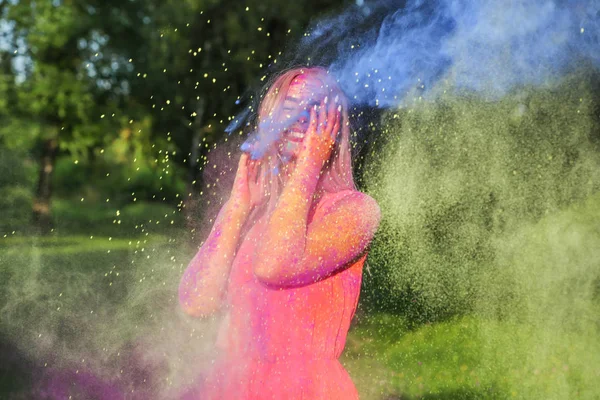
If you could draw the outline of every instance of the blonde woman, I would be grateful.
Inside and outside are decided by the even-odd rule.
[[[267,91],[258,110],[257,129],[254,145],[244,147],[229,200],[223,206],[206,241],[188,266],[181,281],[179,293],[181,306],[190,315],[200,317],[219,312],[224,315],[219,342],[221,356],[202,388],[201,399],[357,399],[358,395],[350,377],[338,360],[343,350],[350,323],[356,309],[368,246],[379,224],[381,210],[372,198],[356,190],[352,173],[347,101],[333,78],[323,68],[303,68],[288,71],[277,78]]]

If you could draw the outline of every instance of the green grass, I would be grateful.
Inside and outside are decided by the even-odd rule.
[[[68,355],[87,354],[106,345],[115,355],[146,330],[164,326],[176,302],[176,283],[193,250],[165,236],[143,235],[137,238],[117,238],[81,236],[53,237],[12,237],[0,239],[0,338],[4,337],[36,361],[67,348]],[[416,325],[399,316],[380,314],[360,315],[350,333],[342,360],[364,400],[377,399],[599,399],[600,395],[596,382],[600,380],[600,342],[595,330],[548,327],[511,320],[500,321],[473,316],[468,316],[430,324]],[[25,390],[30,383],[27,369],[4,370],[0,364],[0,394]],[[52,337],[52,348],[37,350],[44,337]],[[32,348],[36,349],[33,356],[27,350]]]
[[[36,382],[32,371],[53,360],[70,365],[78,359],[87,359],[99,365],[114,365],[114,359],[131,352],[133,342],[161,323],[161,319],[175,308],[178,278],[192,251],[182,242],[166,236],[141,234],[135,237],[119,238],[101,236],[31,237],[12,236],[0,239],[0,351],[5,351],[9,357],[6,365],[0,360],[0,398],[28,398],[27,390]]]
[[[44,255],[72,254],[105,252],[109,254],[114,251],[133,251],[142,244],[163,245],[169,241],[169,237],[165,235],[152,234],[152,236],[141,235],[136,237],[122,238],[124,237],[117,238],[91,235],[87,236],[80,235],[63,237],[59,236],[35,237],[25,237],[21,236],[9,237],[0,240],[0,255],[8,255],[16,253],[29,252],[36,250],[42,250]]]
[[[557,340],[552,340],[553,333],[527,325],[487,320],[471,316],[423,326],[410,330],[400,317],[385,315],[373,315],[358,324],[350,333],[343,362],[356,383],[362,399],[410,399],[414,398],[437,399],[600,399],[600,391],[596,384],[600,377],[600,366],[597,362],[600,354],[600,342],[597,337],[582,332],[561,334]]]

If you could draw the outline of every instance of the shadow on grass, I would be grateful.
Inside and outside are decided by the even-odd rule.
[[[473,389],[456,389],[441,393],[425,394],[416,396],[400,395],[395,394],[382,398],[382,400],[458,400],[468,400],[491,399],[501,399],[509,397],[494,388],[488,387],[489,388]]]
[[[161,238],[146,237],[137,247],[136,241],[130,246],[126,240],[93,240],[76,237],[35,238],[41,246],[32,246],[33,238],[11,238],[11,245],[0,249],[0,400],[68,399],[71,393],[79,394],[72,398],[91,399],[154,399],[146,381],[167,375],[162,364],[150,364],[144,357],[144,348],[135,341],[137,326],[125,320],[125,325],[117,328],[121,334],[112,345],[120,351],[119,362],[108,367],[122,372],[115,378],[96,373],[93,367],[86,368],[63,355],[92,354],[89,345],[103,324],[121,320],[117,318],[125,308],[130,319],[143,321],[157,309],[146,306],[151,300],[165,305],[167,300],[156,300],[157,296],[168,294],[168,290],[150,294],[141,291],[143,278],[163,281],[172,275],[170,255],[180,251]],[[43,333],[43,340],[51,341],[52,351],[35,352],[38,332]],[[136,388],[136,397],[125,395],[131,388]],[[159,284],[151,286],[162,288]]]
[[[25,399],[27,390],[31,384],[33,379],[33,375],[37,369],[33,361],[31,360],[18,349],[16,345],[0,333],[0,353],[2,361],[0,364],[0,398],[5,399]]]

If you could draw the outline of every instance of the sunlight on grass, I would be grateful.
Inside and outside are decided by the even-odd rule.
[[[561,328],[512,319],[498,320],[473,315],[429,324],[414,324],[403,317],[380,313],[371,315],[358,313],[356,324],[350,332],[342,360],[358,389],[362,399],[532,399],[597,398],[596,381],[600,380],[600,342],[593,320]],[[176,284],[182,268],[193,252],[183,244],[163,235],[146,235],[135,238],[120,238],[75,236],[59,237],[11,237],[0,240],[0,298],[3,302],[2,316],[13,325],[4,324],[4,333],[40,347],[40,338],[52,338],[52,347],[44,350],[52,354],[58,345],[83,353],[90,351],[90,343],[80,339],[84,331],[101,349],[100,343],[112,343],[109,353],[117,353],[152,325],[160,326],[164,316],[173,312]],[[106,329],[105,321],[118,321],[114,329]]]
[[[362,399],[424,398],[429,399],[491,399],[514,398],[526,399],[543,398],[593,398],[598,395],[595,383],[600,377],[600,365],[594,363],[600,353],[600,343],[597,338],[582,332],[562,335],[561,341],[547,341],[549,335],[530,326],[466,317],[445,322],[422,326],[414,330],[408,330],[400,318],[387,315],[376,315],[361,323],[350,334],[343,362],[357,385]]]

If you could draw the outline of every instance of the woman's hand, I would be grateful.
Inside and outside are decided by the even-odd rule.
[[[248,215],[251,210],[251,198],[249,176],[249,171],[253,168],[249,168],[249,164],[253,162],[250,158],[248,153],[243,152],[239,160],[236,174],[229,200],[232,208],[246,216]]]
[[[230,197],[219,213],[208,237],[194,258],[187,267],[179,287],[179,297],[182,307],[187,314],[194,316],[204,316],[212,314],[221,307],[226,290],[230,270],[238,248],[241,238],[242,229],[252,208],[253,200],[253,188],[257,186],[252,184],[252,180],[256,180],[257,170],[257,161],[250,161],[248,153],[243,153],[240,158]]]
[[[303,143],[303,148],[300,153],[298,158],[300,163],[314,167],[320,170],[330,157],[335,143],[335,139],[340,129],[340,106],[326,97],[319,107],[315,106],[310,110],[310,122]]]
[[[247,216],[253,208],[261,202],[264,196],[264,190],[265,184],[263,174],[259,174],[259,160],[252,160],[248,153],[242,152],[239,162],[230,197],[230,201],[232,202],[232,206]]]

